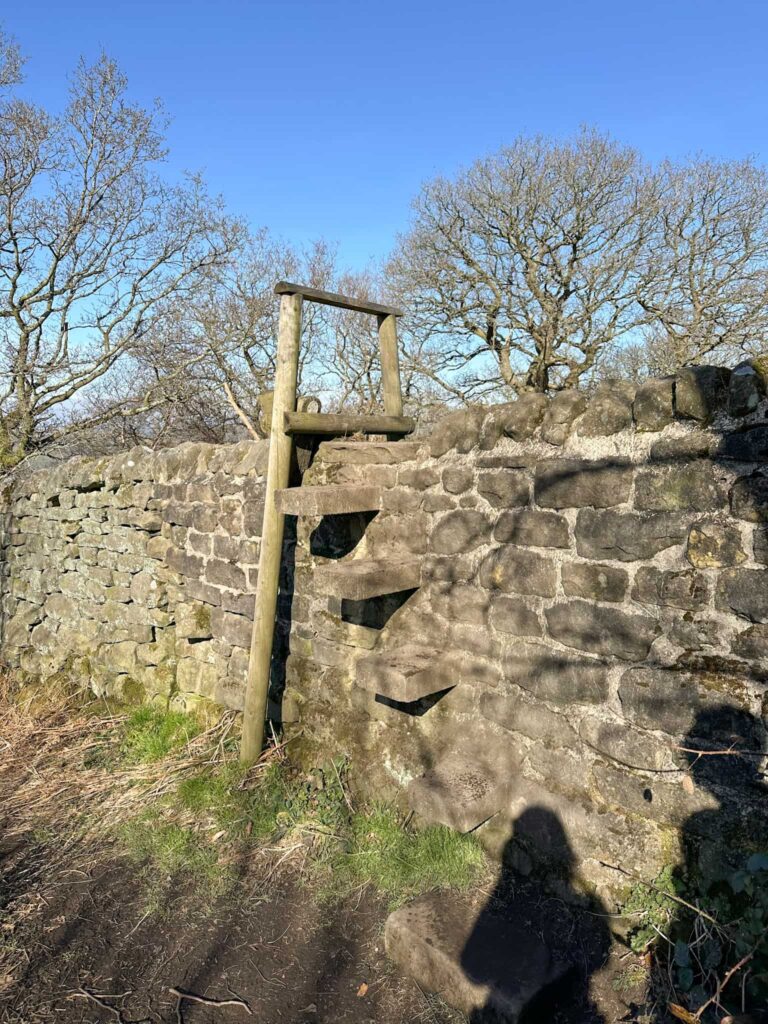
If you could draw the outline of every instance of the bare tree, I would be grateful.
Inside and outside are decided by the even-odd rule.
[[[632,329],[645,317],[637,302],[637,264],[650,230],[653,208],[649,200],[647,174],[633,150],[621,147],[598,132],[585,130],[570,142],[556,143],[542,138],[518,139],[512,146],[476,163],[454,181],[438,179],[426,185],[415,204],[415,218],[390,268],[413,309],[412,330],[441,336],[443,361],[438,374],[449,386],[453,374],[464,374],[461,396],[472,399],[497,386],[500,381],[514,392],[541,391],[575,386],[596,364],[606,346]]]
[[[0,463],[8,467],[42,445],[60,440],[75,428],[92,427],[117,415],[139,415],[161,404],[169,381],[157,382],[126,406],[118,403],[95,413],[87,409],[89,390],[162,329],[175,305],[193,296],[202,278],[226,263],[241,242],[242,226],[225,216],[220,202],[210,200],[199,178],[190,177],[181,184],[169,184],[158,171],[163,157],[164,117],[159,109],[146,110],[127,101],[125,78],[112,61],[103,55],[92,67],[81,62],[72,78],[68,106],[56,117],[8,93],[0,105]],[[18,81],[19,65],[4,57],[5,82]],[[176,364],[172,372],[180,377],[187,368]]]
[[[663,164],[658,173],[658,204],[651,244],[648,248],[639,299],[652,324],[645,345],[649,370],[656,373],[689,363],[729,359],[765,348],[768,325],[768,172],[751,161],[717,161],[700,158],[683,165]]]

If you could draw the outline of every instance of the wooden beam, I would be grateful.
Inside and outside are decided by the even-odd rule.
[[[378,315],[378,328],[384,409],[389,416],[402,417],[403,411],[397,338],[397,322],[395,317],[391,315]]]
[[[338,294],[308,287],[293,283],[281,281],[277,283],[274,290],[277,295],[294,294],[300,295],[307,300],[327,305],[373,315],[398,317],[404,314],[397,308],[376,303],[364,301]]]
[[[357,415],[287,412],[284,416],[284,430],[287,435],[302,434],[309,434],[329,436],[343,436],[357,433],[374,434],[395,434],[400,436],[412,433],[415,428],[415,421],[408,417],[381,415]]]
[[[251,645],[245,699],[240,758],[247,765],[258,759],[262,750],[267,703],[285,518],[276,508],[275,491],[288,487],[291,457],[292,439],[284,430],[284,415],[296,409],[301,323],[302,299],[301,294],[285,294],[281,297],[275,384],[272,413],[264,511]]]

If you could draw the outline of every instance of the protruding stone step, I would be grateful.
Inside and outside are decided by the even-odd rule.
[[[382,507],[383,492],[381,488],[375,486],[359,485],[324,485],[282,489],[275,492],[276,507],[282,514],[301,516],[319,516],[372,511],[379,511]]]
[[[315,571],[314,582],[320,590],[338,597],[354,600],[363,600],[383,595],[417,588],[420,584],[420,566],[416,558],[402,561],[361,559],[340,561],[323,565]]]
[[[316,457],[318,461],[329,464],[360,465],[391,465],[416,459],[419,455],[422,445],[418,442],[408,441],[386,442],[360,442],[339,440],[324,442],[320,445]]]
[[[454,686],[460,681],[457,656],[430,647],[407,644],[395,650],[379,652],[365,657],[357,663],[358,675],[357,682],[366,689],[398,702],[409,703]]]
[[[406,790],[409,808],[428,824],[443,824],[462,833],[471,831],[503,809],[508,800],[512,780],[509,775],[513,765],[493,764],[485,762],[479,752],[477,758],[470,760],[467,755],[457,754],[450,755],[423,775],[411,781]]]
[[[554,957],[546,943],[539,937],[535,913],[526,905],[516,906],[516,901],[501,907],[480,909],[471,899],[452,895],[430,894],[392,913],[385,925],[385,948],[390,958],[423,988],[439,995],[447,1003],[476,1019],[515,1022],[532,999],[564,975],[569,966]]]

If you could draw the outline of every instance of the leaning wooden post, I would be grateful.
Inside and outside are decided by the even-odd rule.
[[[296,411],[297,383],[301,329],[302,294],[283,294],[281,298],[274,397],[272,411],[264,513],[249,664],[246,688],[240,756],[241,761],[247,764],[254,762],[261,754],[267,708],[271,660],[283,542],[284,516],[276,510],[274,491],[288,487],[291,457],[292,439],[285,431],[284,414]]]
[[[401,417],[403,413],[403,407],[400,378],[399,357],[397,339],[397,319],[394,314],[377,316],[381,365],[383,398],[385,412],[389,415]]]

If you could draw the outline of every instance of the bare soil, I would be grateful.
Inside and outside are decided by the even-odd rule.
[[[16,714],[4,717],[0,706],[0,1023],[5,1024],[98,1024],[113,1020],[121,1024],[241,1024],[252,1019],[260,1024],[406,1024],[457,1024],[465,1019],[422,990],[385,959],[382,931],[387,907],[366,889],[333,908],[318,903],[289,863],[278,873],[262,855],[237,864],[238,884],[213,901],[187,878],[164,878],[161,907],[148,910],[146,883],[138,865],[126,857],[109,832],[70,832],[66,822],[88,804],[92,819],[108,815],[120,796],[90,775],[91,785],[84,784],[82,751],[90,746],[88,722],[79,728],[63,714],[24,724]],[[635,1019],[641,991],[616,984],[628,974],[626,952],[615,946],[604,964],[592,967],[588,989],[564,991],[557,1005],[544,1008],[535,1018],[553,1024],[584,1024]],[[570,942],[575,961],[583,954],[583,921],[565,909],[563,942]]]

